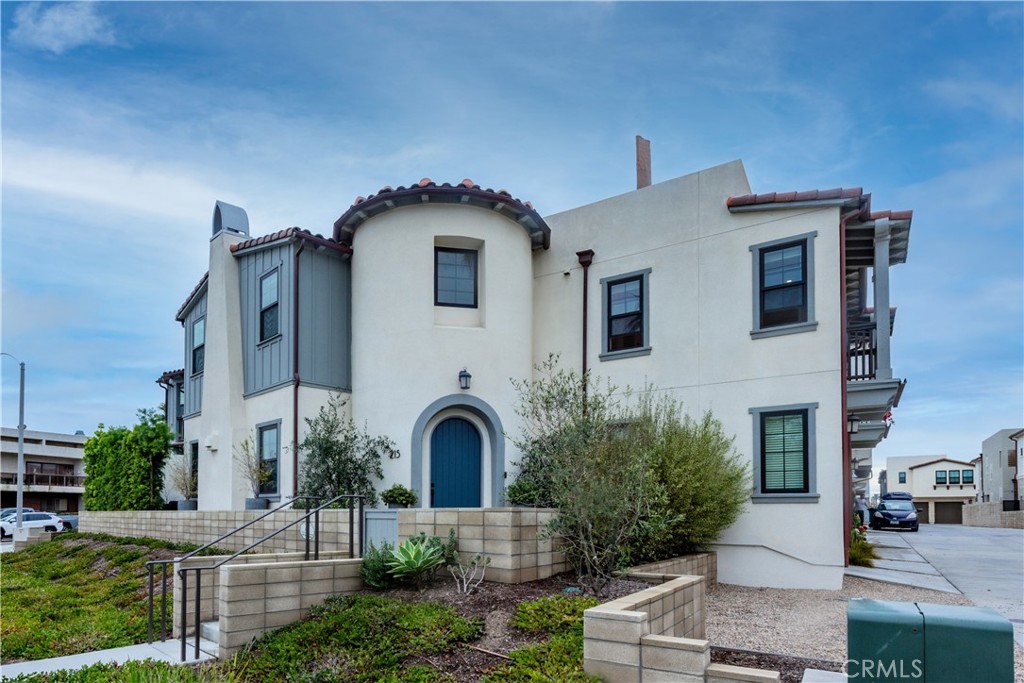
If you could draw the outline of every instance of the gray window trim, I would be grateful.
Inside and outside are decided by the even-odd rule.
[[[819,403],[811,403],[758,407],[748,409],[753,418],[753,441],[752,458],[753,484],[751,502],[755,504],[764,503],[817,503],[820,498],[816,484],[816,411]],[[761,434],[762,413],[768,413],[799,410],[807,410],[807,471],[808,493],[762,493],[761,453],[762,449]]]
[[[190,376],[195,376],[203,374],[205,370],[205,340],[207,335],[206,324],[206,314],[193,320],[189,329],[189,343],[190,347],[189,356],[189,364]],[[196,325],[201,322],[203,323],[203,342],[202,346],[204,350],[203,356],[204,360],[202,370],[196,371],[194,367],[195,351],[198,348],[195,343],[195,333]]]
[[[281,324],[282,320],[281,313],[281,270],[280,263],[266,271],[258,277],[257,287],[258,291],[257,300],[258,315],[257,316],[257,331],[258,347],[269,343],[280,338],[282,334]],[[278,329],[276,333],[266,338],[262,338],[263,330],[263,313],[272,306],[277,306],[277,315]],[[277,277],[277,289],[274,302],[268,305],[264,305],[263,298],[263,280],[276,273]]]
[[[650,289],[649,282],[652,268],[623,273],[600,279],[601,291],[601,318],[602,324],[600,361],[614,360],[618,359],[649,355],[652,350],[650,339]],[[642,290],[641,313],[643,321],[643,343],[641,347],[616,351],[608,351],[608,321],[609,289],[611,284],[640,276],[642,280]]]
[[[256,446],[257,450],[257,455],[262,458],[262,454],[260,450],[262,446],[262,442],[260,436],[262,429],[269,427],[276,427],[278,435],[278,446],[276,474],[277,479],[276,484],[276,493],[268,494],[261,493],[256,497],[267,499],[273,501],[277,501],[281,499],[281,491],[280,480],[282,456],[281,427],[283,421],[280,419],[258,423],[254,426],[257,440]]]
[[[898,483],[901,484],[906,484],[906,472],[904,471],[900,471],[902,472],[898,472]]]
[[[753,324],[750,334],[752,339],[758,339],[812,331],[816,329],[818,324],[815,315],[814,243],[818,231],[810,232],[751,245],[749,249],[752,254],[753,288],[752,292],[753,306],[752,316]],[[801,241],[805,242],[807,291],[807,322],[761,328],[760,320],[761,251],[782,245]]]

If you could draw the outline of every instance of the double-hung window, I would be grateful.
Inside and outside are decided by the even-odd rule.
[[[198,487],[199,457],[199,444],[197,440],[190,443],[190,470],[193,481],[196,483],[196,490]]]
[[[260,332],[259,336],[260,342],[265,341],[277,336],[280,331],[279,302],[279,270],[275,269],[261,278],[260,283]]]
[[[974,485],[974,471],[969,469],[962,470],[962,480],[963,484],[968,485]]]
[[[753,257],[754,289],[754,324],[751,336],[756,338],[807,331],[815,329],[813,274],[814,270],[813,245],[816,232],[750,246]]]
[[[268,475],[266,480],[260,487],[260,495],[277,495],[279,491],[278,482],[278,471],[280,444],[280,421],[257,426],[258,452],[264,470]]]
[[[905,471],[902,471],[898,473],[898,483],[902,484],[906,484],[907,480],[907,476]]]
[[[947,471],[943,470],[937,470],[935,473],[935,485],[947,485]]]
[[[192,374],[202,373],[205,366],[205,318],[200,318],[193,323],[192,328]]]
[[[948,475],[948,480],[949,484],[954,485],[960,485],[960,470],[949,470]]]
[[[816,502],[819,497],[816,488],[816,438],[815,417],[817,405],[813,403],[750,409],[754,419],[754,487],[752,502]]]
[[[601,279],[603,316],[602,321],[603,337],[601,359],[606,360],[613,358],[650,354],[649,325],[649,279],[650,269]]]
[[[476,250],[445,247],[435,247],[435,279],[434,302],[436,306],[446,306],[468,308],[478,308],[478,254]]]

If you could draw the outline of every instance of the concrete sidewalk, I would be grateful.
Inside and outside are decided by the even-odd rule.
[[[13,678],[22,674],[49,672],[65,669],[76,670],[88,665],[99,663],[120,663],[150,659],[175,664],[182,663],[180,657],[180,640],[168,640],[168,641],[128,646],[76,655],[1,665],[0,670],[0,679]],[[191,658],[194,653],[194,640],[190,638],[186,652],[187,658],[184,663],[192,663],[216,659],[218,644],[207,640],[200,639],[200,659]]]
[[[900,535],[894,532],[878,531],[869,531],[868,540],[875,548],[881,559],[875,561],[872,568],[851,566],[845,570],[845,575],[890,583],[911,586],[958,594],[961,592],[921,555]]]

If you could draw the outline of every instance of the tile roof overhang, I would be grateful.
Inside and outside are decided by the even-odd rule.
[[[907,469],[911,470],[943,462],[948,462],[965,466],[972,466],[972,463],[953,459],[951,458],[939,458],[934,460],[911,466]]]
[[[335,221],[333,237],[337,241],[350,246],[355,232],[367,219],[399,207],[429,204],[450,204],[474,206],[494,211],[523,227],[530,237],[533,251],[550,247],[550,228],[529,202],[523,202],[515,198],[506,190],[483,189],[468,178],[454,186],[448,183],[438,184],[425,177],[418,184],[392,189],[389,185],[367,198],[357,197],[352,206]]]
[[[202,294],[206,292],[210,272],[206,272],[179,308],[174,319],[183,323],[188,312],[196,302]]]
[[[350,246],[297,227],[291,227],[274,233],[232,244],[229,250],[236,256],[240,254],[267,247],[282,241],[305,241],[325,249],[332,249],[346,256],[353,254]]]
[[[164,372],[156,381],[157,384],[164,386],[168,384],[172,381],[183,381],[184,377],[184,369],[169,370]]]
[[[913,211],[871,211],[871,195],[859,187],[807,191],[741,195],[728,198],[726,204],[730,212],[737,213],[777,210],[789,210],[807,208],[839,207],[840,215],[847,216],[845,239],[845,261],[847,308],[852,316],[859,315],[860,287],[860,269],[875,266],[875,229],[877,221],[884,219],[889,220],[889,266],[906,262]]]

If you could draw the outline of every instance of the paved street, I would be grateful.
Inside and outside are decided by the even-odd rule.
[[[919,533],[898,533],[906,542],[976,605],[995,609],[1013,622],[1016,641],[1024,647],[1024,530],[921,524]]]

